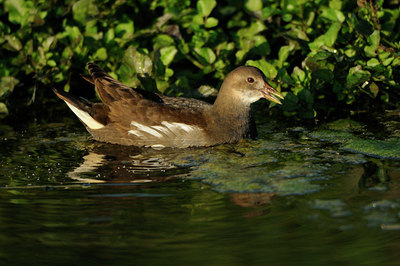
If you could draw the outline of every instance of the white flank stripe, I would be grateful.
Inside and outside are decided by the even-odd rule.
[[[139,131],[145,132],[156,137],[157,137],[161,138],[162,136],[159,132],[152,128],[138,123],[134,121],[131,121],[131,125],[135,126],[137,129],[135,130],[136,132]],[[130,130],[129,132],[130,134],[132,130]],[[133,133],[131,134],[135,134],[135,135],[137,134]]]
[[[129,130],[128,133],[130,135],[134,135],[138,137],[143,137],[143,133],[142,135],[139,131],[133,130]]]
[[[79,109],[71,104],[70,105],[67,101],[66,103],[68,106],[78,117],[85,125],[91,129],[100,129],[104,127],[104,125],[100,123],[91,117],[88,113],[84,111]]]
[[[137,136],[142,145],[147,147],[151,147],[157,150],[162,149],[166,147],[185,147],[203,145],[205,142],[203,133],[203,129],[199,127],[194,125],[190,125],[183,123],[162,121],[161,125],[147,126],[142,124],[135,121],[131,121],[131,125],[133,129],[129,130],[128,134]],[[192,136],[192,133],[199,133],[196,135]]]
[[[173,122],[171,123],[164,121],[161,124],[166,127],[170,129],[171,131],[182,130],[183,130],[188,133],[193,130],[196,126],[192,126],[182,123]]]
[[[170,135],[171,134],[171,130],[170,132],[169,129],[163,126],[153,126],[150,128],[152,128],[166,135]]]

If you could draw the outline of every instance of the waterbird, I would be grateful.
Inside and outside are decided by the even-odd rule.
[[[147,91],[143,89],[129,87],[113,78],[97,65],[93,63],[87,63],[89,75],[80,75],[86,80],[94,85],[101,102],[93,103],[81,98],[77,98],[62,90],[53,88],[56,95],[64,101],[80,120],[95,140],[114,144],[143,147],[151,147],[155,149],[161,149],[166,147],[177,148],[184,148],[198,146],[213,146],[226,143],[234,143],[244,138],[257,138],[257,129],[251,111],[251,104],[262,98],[281,104],[282,95],[267,82],[264,74],[260,69],[250,66],[240,66],[229,73],[223,82],[213,105],[194,98],[172,97]]]

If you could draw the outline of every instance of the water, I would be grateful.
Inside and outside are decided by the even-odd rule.
[[[259,118],[260,140],[208,148],[157,151],[150,149],[126,148],[94,142],[79,123],[68,111],[60,111],[48,119],[0,126],[0,263],[4,265],[42,264],[151,265],[297,265],[345,264],[394,265],[400,263],[400,162],[397,150],[399,129],[389,116],[380,119],[384,134],[379,137],[373,126],[346,120],[311,129],[290,125],[282,125]],[[376,150],[367,149],[371,145]]]

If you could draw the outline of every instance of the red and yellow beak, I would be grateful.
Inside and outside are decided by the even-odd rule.
[[[284,99],[284,97],[276,90],[270,85],[266,82],[264,82],[264,86],[263,89],[259,90],[262,92],[264,98],[265,98],[273,102],[280,104],[282,104],[280,100],[277,98]]]

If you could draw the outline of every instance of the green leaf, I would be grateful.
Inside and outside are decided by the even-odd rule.
[[[11,48],[16,51],[20,51],[22,48],[22,44],[18,38],[15,36],[8,35],[4,36],[4,39],[7,40],[8,43]]]
[[[245,4],[245,6],[249,11],[253,12],[261,10],[263,7],[262,0],[247,0]]]
[[[357,65],[357,66],[350,68],[347,77],[346,81],[346,85],[349,89],[350,88],[361,84],[370,79],[371,74],[369,71],[363,70],[361,66],[359,65]]]
[[[400,57],[396,57],[393,61],[392,64],[392,66],[400,66]]]
[[[286,22],[288,22],[292,21],[293,17],[293,15],[289,13],[283,13],[282,16],[282,20]]]
[[[31,22],[33,21],[35,10],[34,2],[32,1],[16,0],[6,0],[4,4],[5,4],[5,6],[8,11],[8,17],[10,21],[11,22],[15,24],[20,24],[22,28],[23,27],[27,25]]]
[[[195,56],[200,59],[201,63],[204,65],[208,64],[212,64],[216,59],[216,56],[212,49],[211,49],[207,47],[200,47],[202,48],[197,47],[195,49],[194,47]]]
[[[203,85],[199,87],[198,90],[201,95],[205,97],[214,96],[216,96],[218,94],[218,90],[217,90],[213,87],[207,85]]]
[[[165,81],[160,79],[156,79],[156,84],[157,90],[161,92],[162,93],[164,93],[166,89],[170,86],[168,81]]]
[[[10,76],[4,76],[6,77],[1,77],[0,82],[0,97],[1,97],[7,93],[11,93],[16,85],[19,83],[19,80],[14,77]]]
[[[306,42],[310,41],[308,36],[306,35],[308,34],[301,29],[298,28],[294,26],[290,29],[292,30],[288,32],[288,35],[292,37],[297,38],[301,40],[308,41]]]
[[[379,46],[380,42],[380,32],[379,30],[375,30],[367,39],[368,43],[372,44],[370,45],[376,48]]]
[[[87,20],[89,20],[89,18],[94,16],[98,14],[99,12],[97,6],[94,2],[93,0],[78,0],[72,7],[74,21],[75,20],[79,22],[83,25],[85,25]]]
[[[164,34],[158,34],[153,40],[153,45],[154,49],[159,49],[166,46],[175,46],[175,42],[173,38],[171,36]]]
[[[204,17],[200,14],[193,16],[192,21],[193,23],[191,26],[194,30],[196,26],[196,30],[199,30],[200,28],[201,27],[198,25],[203,25],[204,23]],[[197,25],[192,25],[195,24]]]
[[[243,60],[247,53],[247,50],[238,50],[235,54],[236,60],[237,62],[241,62]]]
[[[199,14],[200,14],[204,17],[208,17],[211,13],[212,11],[215,7],[217,3],[215,0],[198,0],[197,5],[197,9]]]
[[[343,0],[330,0],[329,3],[329,7],[334,9],[341,10],[342,6],[342,4]]]
[[[173,60],[175,56],[178,51],[176,47],[174,46],[168,46],[160,49],[160,55],[161,53],[160,59],[162,62],[164,66],[168,66]]]
[[[137,73],[142,75],[147,74],[151,74],[152,72],[152,68],[153,66],[152,61],[149,56],[138,51],[136,47],[132,46],[130,46],[125,52],[123,60],[124,60],[124,62],[130,66],[133,66]]]
[[[252,60],[248,60],[246,63],[246,65],[253,66],[258,68],[264,73],[267,78],[271,80],[275,78],[277,76],[278,72],[274,65],[273,65],[265,60],[258,60],[256,61]]]
[[[370,59],[367,63],[367,66],[374,67],[378,65],[380,65],[380,63],[378,59],[374,58]]]
[[[53,67],[57,66],[57,63],[53,60],[48,60],[47,63],[48,66]]]
[[[105,42],[108,43],[114,40],[115,36],[115,32],[114,28],[110,28],[110,30],[109,28],[105,35]]]
[[[394,58],[395,57],[388,57],[390,58],[385,58],[387,59],[383,60],[382,64],[385,66],[387,66],[391,64],[393,62]]]
[[[303,82],[304,81],[306,76],[304,71],[298,67],[296,66],[295,66],[292,73],[292,78],[300,82]]]
[[[136,75],[136,71],[132,61],[125,62],[125,61],[131,59],[129,58],[125,58],[124,56],[124,60],[119,70],[119,75],[121,83],[122,82],[126,85],[130,87],[137,87],[141,85],[141,83],[139,79],[138,79]],[[124,53],[127,54],[127,53],[128,52]]]
[[[99,48],[93,56],[95,60],[96,59],[102,61],[106,60],[108,56],[107,57],[107,52],[106,48],[102,47],[103,48]]]
[[[380,52],[378,56],[381,61],[382,59],[382,61],[391,56],[391,53],[389,52],[383,51],[385,52]]]
[[[7,113],[9,113],[6,105],[2,102],[0,102],[0,118],[3,118],[9,114]]]
[[[286,61],[289,56],[290,52],[294,50],[295,47],[294,44],[290,43],[289,45],[283,46],[280,49],[278,53],[278,55],[280,66],[282,66],[285,61]]]
[[[265,37],[260,35],[253,36],[254,46],[251,51],[256,54],[261,56],[265,56],[269,54],[271,50],[268,42]]]
[[[123,39],[126,39],[131,38],[134,32],[134,23],[131,19],[126,16],[123,16],[122,20],[120,22],[115,28],[115,32],[117,36]]]
[[[210,28],[214,27],[218,25],[218,20],[216,18],[212,17],[208,17],[206,21],[205,26],[206,28]]]
[[[376,55],[376,51],[378,48],[380,44],[380,31],[376,30],[369,36],[368,36],[367,40],[370,45],[371,46],[365,46],[364,49],[365,52],[368,57],[375,57]]]
[[[265,20],[272,16],[280,13],[280,11],[277,7],[277,4],[270,4],[262,9],[262,19]]]
[[[333,47],[336,41],[339,31],[341,27],[341,23],[337,22],[332,24],[326,33],[316,38],[313,42],[308,44],[310,49],[314,51],[318,50],[321,46]]]
[[[43,46],[44,51],[49,51],[50,47],[54,44],[56,40],[55,36],[51,36],[47,37],[45,41],[42,44],[42,48]]]
[[[339,10],[331,8],[324,8],[323,7],[321,16],[328,19],[332,21],[336,21],[341,22],[341,23],[345,21],[345,17],[343,13]]]
[[[369,87],[370,90],[373,95],[374,98],[376,98],[376,96],[377,96],[379,92],[379,88],[376,83],[372,82]]]
[[[351,47],[349,48],[344,51],[345,55],[351,58],[352,57],[356,55],[356,50],[353,48]]]

